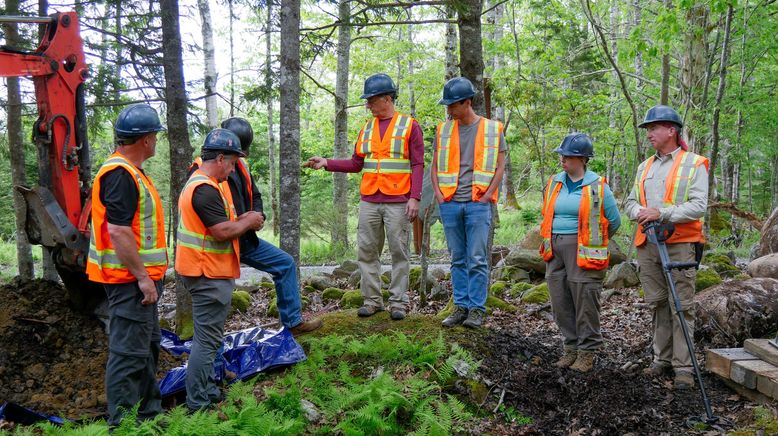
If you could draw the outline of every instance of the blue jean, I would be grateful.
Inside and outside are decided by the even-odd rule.
[[[489,271],[488,266],[488,240],[492,216],[491,203],[447,201],[440,204],[440,218],[443,225],[451,261],[451,273],[453,289],[454,305],[466,309],[479,309],[485,311]]]
[[[258,244],[254,249],[241,253],[240,261],[258,270],[269,273],[273,278],[276,289],[277,306],[279,311],[279,316],[283,325],[289,328],[294,327],[302,322],[300,292],[296,266],[292,257],[286,252],[264,240],[260,239]]]

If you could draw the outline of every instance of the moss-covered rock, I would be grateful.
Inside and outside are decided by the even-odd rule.
[[[419,291],[421,288],[421,281],[422,271],[420,267],[415,267],[410,269],[409,276],[409,289]],[[426,294],[429,295],[433,288],[436,282],[432,276],[428,274],[426,282]]]
[[[275,301],[277,298],[277,294],[275,290],[271,290],[266,293],[266,297],[270,300]]]
[[[263,289],[268,290],[275,290],[275,283],[266,278],[262,278],[264,279],[261,281],[259,286]]]
[[[243,313],[247,312],[251,302],[251,298],[249,293],[245,291],[239,290],[233,292],[232,297],[231,303],[233,311],[239,311]]]
[[[520,283],[515,283],[511,285],[509,293],[510,297],[515,298],[519,297],[526,291],[534,287],[534,285],[530,283],[524,282],[518,282]]]
[[[176,330],[176,334],[182,339],[189,339],[193,337],[194,333],[194,329],[193,318],[189,317],[183,320],[177,320],[178,324]]]
[[[702,269],[697,272],[695,284],[695,291],[699,292],[710,287],[718,284],[722,282],[722,280],[718,273],[713,269]]]
[[[350,291],[346,291],[343,295],[340,300],[340,307],[344,309],[353,308],[358,308],[362,306],[363,302],[363,297],[360,291],[354,290]]]
[[[382,299],[386,302],[388,301],[391,295],[389,291],[387,290],[382,290]]]
[[[484,383],[471,379],[465,380],[465,385],[467,386],[468,396],[472,403],[473,404],[483,404],[485,401],[490,391],[488,387]]]
[[[486,301],[487,313],[491,314],[494,309],[498,309],[502,311],[511,313],[516,312],[517,308],[501,299],[493,296],[488,296]]]
[[[170,331],[172,331],[172,325],[170,320],[166,318],[160,318],[159,322],[160,328]]]
[[[453,297],[449,299],[447,305],[436,314],[436,318],[443,319],[449,316],[454,311],[455,307],[453,301]]]
[[[712,268],[722,277],[734,277],[742,272],[735,266],[730,258],[724,254],[710,253],[704,256],[702,263]]]
[[[311,299],[307,296],[301,296],[301,307],[304,311],[306,309],[310,306],[311,302]]]
[[[323,291],[321,298],[323,302],[326,302],[339,300],[344,296],[345,291],[337,288],[328,288]]]
[[[714,209],[710,209],[709,226],[710,229],[713,234],[719,234],[731,231],[730,222],[730,214]]]
[[[489,295],[491,295],[499,298],[503,297],[509,284],[504,281],[497,281],[492,284],[489,288]]]
[[[305,285],[302,290],[303,293],[305,294],[309,294],[317,292],[317,289],[310,285]]]
[[[271,301],[267,309],[266,314],[269,317],[273,317],[275,318],[279,316],[279,314],[277,304],[275,300],[274,300],[272,301]]]
[[[544,304],[549,302],[550,296],[547,283],[544,282],[528,290],[523,294],[521,298],[522,302],[526,303],[539,304]]]
[[[496,280],[508,282],[512,283],[523,282],[530,282],[530,273],[523,269],[513,266],[505,266],[495,270],[495,275]]]

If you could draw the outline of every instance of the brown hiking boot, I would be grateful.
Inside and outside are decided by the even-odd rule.
[[[554,366],[558,368],[567,368],[571,366],[577,359],[578,353],[576,349],[569,348],[565,348],[562,357],[558,361],[554,363]]]
[[[291,328],[290,330],[293,336],[298,336],[315,330],[321,327],[324,323],[319,319],[314,319],[312,320],[304,321],[296,326]]]
[[[575,361],[569,368],[576,371],[584,373],[591,371],[593,368],[594,352],[588,351],[578,350],[577,357]]]
[[[673,389],[680,390],[684,390],[689,389],[694,386],[694,379],[691,370],[687,368],[676,368],[675,373],[673,384]]]
[[[671,369],[671,365],[665,363],[657,362],[653,362],[650,366],[646,368],[642,371],[643,375],[651,377],[659,377],[665,375],[669,373]]]

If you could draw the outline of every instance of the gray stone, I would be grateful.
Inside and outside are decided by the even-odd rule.
[[[510,253],[510,249],[505,246],[496,245],[492,247],[491,258],[491,265],[495,265],[501,262]]]
[[[619,244],[615,240],[609,239],[608,249],[610,256],[609,262],[611,267],[615,265],[621,264],[627,260],[627,256],[623,252]]]
[[[334,287],[336,286],[334,280],[330,277],[323,275],[315,275],[307,278],[307,283],[314,288],[318,290],[323,290],[327,288]]]
[[[778,279],[778,253],[772,253],[765,256],[763,256],[754,260],[748,264],[747,271],[750,276],[755,278],[760,277],[764,277]]]
[[[519,247],[523,249],[538,250],[542,242],[542,238],[540,232],[540,225],[536,225],[529,230],[528,230],[525,236],[519,244]]]
[[[346,270],[339,267],[333,270],[331,274],[335,279],[348,279],[350,276],[352,272]]]
[[[350,276],[348,280],[348,284],[350,288],[359,288],[361,280],[361,271],[359,270],[355,270]]]
[[[445,280],[446,278],[446,272],[441,268],[435,268],[431,270],[430,269],[429,273],[433,278],[439,281]]]
[[[307,400],[302,399],[300,404],[305,418],[308,422],[315,423],[319,422],[321,418],[321,414],[314,404]]]
[[[545,274],[546,264],[539,254],[537,250],[521,249],[513,249],[507,257],[504,262],[505,265],[512,266],[528,271],[532,271],[538,274]]]
[[[530,282],[530,273],[523,269],[513,266],[505,266],[498,268],[493,269],[493,279],[499,281],[503,281],[512,283],[525,282]]]
[[[771,214],[767,221],[764,224],[761,230],[761,237],[759,242],[759,246],[756,253],[756,257],[761,257],[769,254],[778,252],[778,207]]]
[[[607,289],[616,288],[623,288],[637,286],[640,282],[636,269],[629,263],[625,262],[616,265],[609,271],[603,283],[603,287]]]
[[[359,268],[357,262],[350,260],[346,260],[340,265],[340,269],[342,269],[351,273],[358,270]]]

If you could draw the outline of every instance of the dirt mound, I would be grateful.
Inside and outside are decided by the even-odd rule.
[[[67,293],[58,283],[39,280],[23,284],[16,280],[0,288],[0,380],[0,402],[13,402],[40,412],[72,419],[104,415],[106,411],[106,399],[104,385],[105,366],[108,355],[108,338],[102,325],[95,317],[77,313],[69,308]],[[161,367],[169,368],[178,365],[167,353],[161,353]]]

